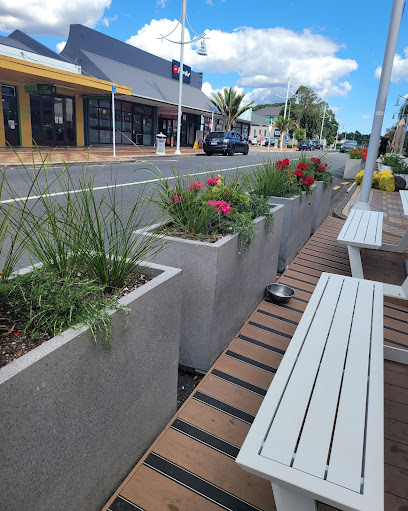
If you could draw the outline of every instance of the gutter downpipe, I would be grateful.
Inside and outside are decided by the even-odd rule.
[[[352,209],[366,210],[370,210],[369,198],[373,176],[374,166],[377,158],[378,144],[381,134],[384,114],[389,87],[394,58],[398,36],[405,0],[393,0],[393,5],[390,20],[388,33],[382,69],[374,115],[368,149],[366,162],[359,202],[358,201]]]

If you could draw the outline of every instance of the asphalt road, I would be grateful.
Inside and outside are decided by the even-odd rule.
[[[80,180],[86,170],[87,177],[92,177],[96,198],[100,199],[103,194],[108,194],[114,191],[119,192],[124,214],[131,209],[138,194],[149,195],[160,177],[172,178],[175,172],[181,175],[195,175],[203,181],[214,174],[227,175],[238,170],[244,173],[248,173],[260,164],[268,160],[277,161],[287,157],[292,160],[299,158],[300,152],[270,152],[252,149],[248,155],[236,154],[232,156],[207,155],[152,157],[148,159],[137,159],[130,163],[98,164],[90,164],[85,167],[72,165],[69,174],[72,180],[71,189],[81,190]],[[3,190],[1,197],[1,202],[11,202],[18,198],[30,197],[30,201],[35,201],[37,196],[45,190],[52,195],[61,196],[66,186],[66,177],[61,166],[52,166],[40,173],[35,188],[30,191],[29,186],[33,169],[16,167],[7,169],[7,176],[10,186],[10,190]],[[324,158],[335,176],[332,199],[334,204],[338,192],[342,189],[342,176],[347,155],[337,152],[323,151],[313,151],[310,155]],[[152,222],[157,218],[158,212],[154,206],[149,206],[146,212],[145,222]],[[27,266],[30,262],[27,256],[21,260],[19,267]],[[0,267],[3,262],[0,257]]]

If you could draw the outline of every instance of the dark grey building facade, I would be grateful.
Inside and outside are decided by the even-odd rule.
[[[129,86],[132,90],[132,96],[118,97],[115,101],[115,113],[116,143],[123,144],[154,145],[157,132],[161,132],[166,135],[166,145],[175,144],[177,126],[178,80],[173,78],[173,63],[123,42],[81,25],[71,25],[68,41],[60,56],[70,62],[81,66],[83,74]],[[181,138],[181,145],[192,146],[196,139],[197,132],[203,128],[201,116],[211,117],[212,106],[209,100],[201,90],[203,74],[189,70],[189,83],[183,83]],[[84,115],[85,145],[112,144],[112,106],[110,96],[85,96],[84,101]]]

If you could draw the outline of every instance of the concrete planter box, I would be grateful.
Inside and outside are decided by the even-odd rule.
[[[250,248],[245,265],[243,257],[239,252],[238,234],[225,236],[215,243],[209,243],[173,237],[164,237],[165,246],[154,258],[154,262],[182,268],[181,294],[182,298],[181,315],[180,364],[201,371],[207,371],[226,347],[265,295],[266,286],[276,280],[276,272],[283,217],[283,207],[273,207],[275,220],[273,232],[266,235],[264,216],[254,220],[258,227],[256,237]]]
[[[275,197],[269,197],[269,203],[271,206],[277,204],[284,205],[284,216],[281,241],[280,244],[278,266],[278,270],[281,274],[285,270],[287,265],[291,263],[310,237],[312,225],[316,188],[313,184],[313,194],[307,195],[304,191],[302,197],[296,196],[291,198]]]
[[[360,159],[355,159],[347,158],[343,178],[346,179],[350,179],[354,180],[356,176],[360,171],[364,169],[364,162]]]
[[[119,310],[112,312],[113,328],[113,345],[111,350],[95,344],[87,327],[69,329],[0,369],[0,427],[2,434],[0,453],[0,509],[10,511],[42,509],[64,511],[78,510],[99,511],[120,483],[160,432],[176,410],[180,321],[180,290],[181,270],[150,264],[144,272],[154,275],[154,279],[119,300],[131,311],[128,329],[124,332],[124,312]]]
[[[332,186],[327,186],[325,189],[323,182],[315,181],[315,186],[316,188],[313,214],[311,230],[311,234],[313,234],[321,224],[325,220],[329,214],[332,190]]]

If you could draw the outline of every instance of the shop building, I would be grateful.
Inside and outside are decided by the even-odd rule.
[[[131,95],[130,87],[117,84],[103,78],[96,78],[82,73],[81,66],[66,59],[25,34],[17,30],[7,37],[0,36],[0,146],[25,146],[29,147],[33,145],[57,146],[84,145],[84,117],[83,98],[88,96],[99,97],[109,94],[114,84],[119,97]]]
[[[278,118],[282,108],[280,105],[276,107],[265,107],[256,111],[252,112],[251,124],[250,131],[250,136],[251,140],[254,138],[260,139],[262,137],[279,137],[280,131],[276,128],[273,120]]]
[[[82,72],[93,77],[113,82],[119,81],[132,89],[130,96],[115,101],[116,144],[154,145],[157,132],[166,135],[166,145],[175,144],[177,127],[178,83],[178,61],[171,62],[81,25],[71,25],[68,41],[60,55],[67,60],[81,66]],[[201,90],[203,74],[195,72],[185,65],[183,79],[181,145],[190,146],[203,136],[203,116],[211,116],[212,106],[209,100]],[[108,144],[112,142],[112,108],[109,95],[104,98],[88,95],[83,97],[84,105],[84,136],[86,145]]]

